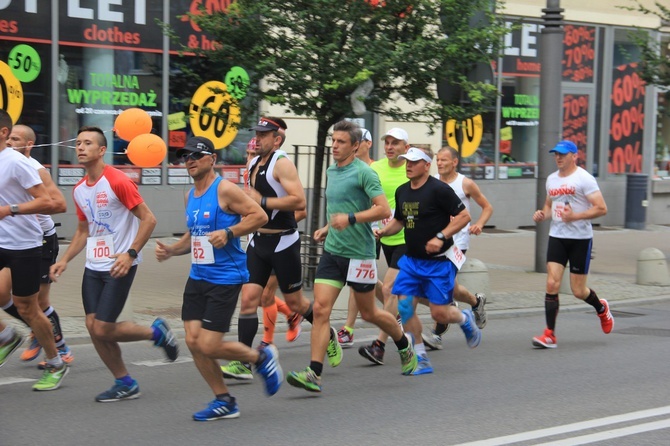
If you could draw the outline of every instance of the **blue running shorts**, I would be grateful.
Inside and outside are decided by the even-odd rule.
[[[454,264],[448,260],[431,260],[409,257],[405,255],[398,261],[399,271],[391,293],[400,296],[426,297],[430,303],[438,305],[450,305],[453,301],[453,292],[457,270]]]

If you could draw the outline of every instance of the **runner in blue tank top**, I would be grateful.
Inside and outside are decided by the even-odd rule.
[[[256,230],[267,222],[265,212],[236,185],[228,181],[222,181],[215,172],[216,153],[211,141],[203,137],[193,137],[176,154],[183,158],[189,174],[194,180],[194,187],[187,196],[186,219],[189,230],[179,241],[170,245],[157,241],[156,254],[158,261],[164,261],[175,255],[191,254],[191,271],[185,287],[182,311],[187,345],[192,354],[196,366],[216,397],[205,408],[193,414],[193,420],[204,421],[239,417],[239,409],[235,399],[229,392],[219,368],[219,359],[234,359],[255,364],[257,372],[264,378],[267,394],[272,395],[277,392],[283,379],[282,371],[277,359],[277,351],[271,346],[257,351],[238,342],[224,341],[224,336],[228,331],[242,285],[248,281],[245,253],[241,249],[239,237]]]

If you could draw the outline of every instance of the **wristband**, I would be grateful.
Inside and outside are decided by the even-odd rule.
[[[263,197],[261,198],[261,202],[260,204],[263,209],[266,209],[267,207],[267,197]]]
[[[357,220],[354,213],[352,212],[348,214],[348,218],[349,224],[353,226],[357,221]]]
[[[234,237],[233,231],[232,231],[229,227],[224,229],[225,233],[226,231],[227,237],[227,241],[231,241]]]

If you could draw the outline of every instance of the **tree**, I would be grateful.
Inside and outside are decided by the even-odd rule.
[[[440,125],[448,118],[462,120],[487,110],[494,105],[497,92],[495,85],[474,79],[470,75],[479,63],[489,64],[497,58],[503,35],[508,32],[501,18],[493,13],[503,6],[498,0],[262,0],[237,0],[225,12],[192,16],[199,26],[213,36],[220,46],[203,54],[213,63],[225,66],[242,65],[253,77],[248,95],[287,107],[287,112],[316,119],[318,123],[312,209],[310,228],[318,227],[324,156],[329,128],[338,121],[353,115],[351,100],[357,87],[365,82],[373,88],[368,96],[354,98],[364,101],[366,108],[398,120],[419,120]],[[446,80],[461,92],[457,98],[439,99],[435,83]],[[402,108],[402,101],[409,103],[411,108]]]
[[[657,40],[652,38],[647,30],[639,29],[629,34],[631,39],[641,50],[640,61],[638,68],[640,77],[647,83],[661,87],[670,87],[670,51],[659,44]],[[659,2],[654,3],[657,10],[650,9],[641,4],[639,0],[634,0],[636,6],[621,6],[621,8],[626,10],[640,12],[646,15],[653,15],[660,18],[661,25],[655,29],[660,32],[661,28],[670,26],[670,9]],[[665,45],[669,45],[666,40]]]

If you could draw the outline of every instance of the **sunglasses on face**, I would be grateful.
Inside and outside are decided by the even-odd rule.
[[[205,156],[212,155],[211,153],[202,151],[203,152],[193,152],[182,155],[181,158],[182,162],[186,162],[190,159],[197,161],[201,159]]]

